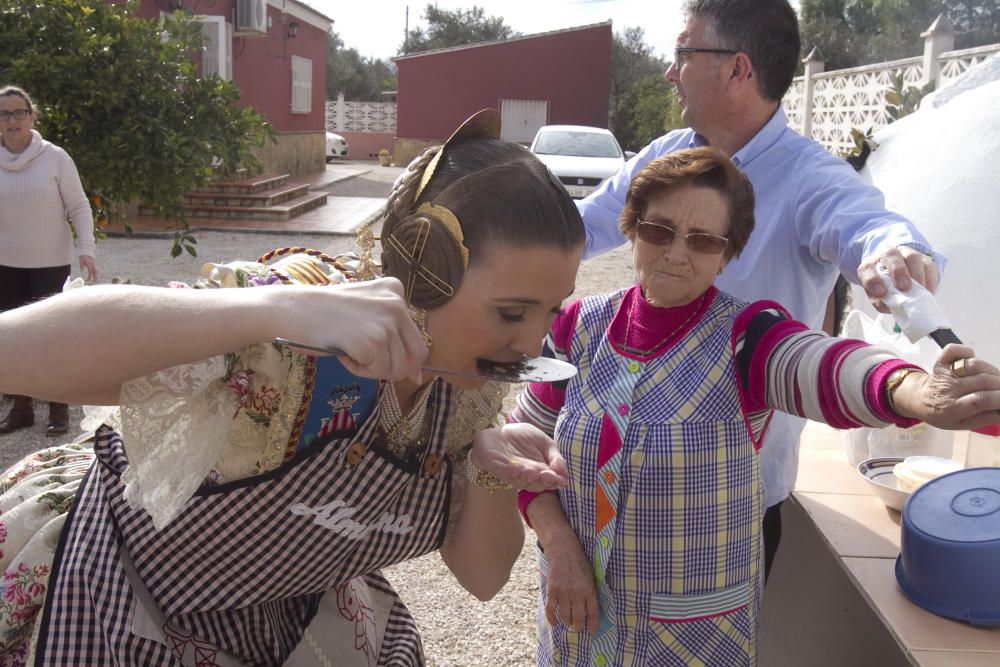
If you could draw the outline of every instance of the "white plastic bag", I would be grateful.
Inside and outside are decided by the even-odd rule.
[[[866,459],[877,457],[903,457],[921,455],[951,458],[954,438],[952,433],[921,423],[907,429],[891,426],[882,429],[868,428],[851,429],[843,432],[844,445],[849,460],[854,465]],[[894,321],[890,315],[880,314],[874,319],[859,310],[852,310],[845,320],[842,336],[859,339],[886,348],[898,357],[915,364],[928,371],[932,369],[939,352],[938,346],[926,337],[912,344],[902,333],[893,331]]]

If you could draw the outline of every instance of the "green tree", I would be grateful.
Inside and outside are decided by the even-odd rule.
[[[408,54],[475,43],[505,40],[517,35],[512,28],[506,25],[502,17],[486,16],[484,9],[474,5],[470,10],[457,9],[453,10],[440,9],[432,4],[427,4],[424,10],[424,19],[427,23],[426,28],[416,28],[409,31],[403,44],[400,49],[400,54]]]
[[[800,29],[803,47],[806,52],[814,48],[818,48],[826,63],[826,69],[831,70],[854,66],[857,60],[852,44],[853,40],[850,28],[847,22],[843,0],[802,0],[800,11]]]
[[[112,5],[100,0],[0,0],[0,82],[23,86],[39,105],[38,128],[46,138],[63,147],[73,157],[94,208],[98,226],[125,202],[143,201],[151,205],[157,215],[178,222],[172,253],[175,257],[185,250],[194,255],[194,240],[184,219],[183,193],[204,185],[218,170],[224,173],[240,166],[254,168],[260,165],[250,152],[274,134],[264,118],[251,109],[237,107],[238,87],[215,76],[200,78],[192,54],[200,51],[203,39],[199,23],[181,13],[163,24],[134,17],[136,3]]]
[[[625,150],[638,150],[666,131],[682,125],[672,88],[663,78],[667,63],[653,54],[652,49],[644,40],[644,30],[639,27],[629,27],[622,33],[615,33],[612,45],[610,118],[608,125]]]
[[[344,42],[337,33],[331,30],[328,37],[326,60],[327,64],[326,81],[327,99],[335,99],[339,93],[343,93],[346,99],[360,101],[382,101],[382,91],[395,90],[396,84],[396,72],[393,64],[381,59],[364,57],[355,48],[344,48]]]
[[[944,3],[947,7],[947,15],[959,33],[956,39],[956,48],[969,48],[980,45],[1000,43],[1000,3],[996,0],[975,0],[968,2],[954,1]]]
[[[827,70],[831,70],[915,56],[923,52],[919,35],[940,15],[946,16],[956,29],[956,49],[1000,42],[1000,3],[996,0],[974,0],[967,2],[952,0],[801,0],[800,20],[803,48],[807,51],[817,46],[824,57]]]

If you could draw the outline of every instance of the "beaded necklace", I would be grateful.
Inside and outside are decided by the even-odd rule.
[[[417,441],[425,418],[433,381],[417,390],[413,398],[413,406],[408,414],[403,415],[395,385],[391,382],[385,382],[379,419],[381,429],[385,435],[387,448],[398,457],[403,458],[409,445]]]
[[[700,312],[706,299],[708,294],[708,289],[701,296],[697,305],[683,322],[671,331],[652,347],[648,350],[640,350],[629,345],[630,335],[633,313],[636,308],[636,304],[630,304],[627,320],[626,330],[624,340],[622,344],[623,349],[632,354],[643,357],[648,357],[653,356],[661,350],[672,338],[675,335],[689,324],[696,314]],[[638,298],[645,298],[640,289],[640,293]]]

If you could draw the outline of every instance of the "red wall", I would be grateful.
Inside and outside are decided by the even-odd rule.
[[[499,108],[500,99],[550,100],[548,124],[577,124],[607,127],[610,99],[612,27],[610,23],[577,30],[566,31],[483,46],[466,48],[395,59],[398,69],[397,99],[398,103],[397,137],[444,140],[459,123],[477,110],[487,107]]]
[[[286,22],[296,21],[299,25],[297,36],[291,39],[285,39],[287,26],[282,20],[282,14],[278,9],[268,6],[268,15],[271,19],[271,27],[266,36],[234,38],[233,78],[241,85],[241,103],[252,107],[265,116],[278,132],[303,131],[325,131],[325,97],[326,35],[324,31],[288,14]],[[291,55],[312,59],[312,111],[308,114],[291,114]]]
[[[325,31],[289,14],[285,15],[277,8],[268,6],[268,15],[271,20],[271,26],[266,35],[234,36],[232,43],[232,58],[233,80],[239,84],[241,92],[240,105],[252,107],[267,118],[278,132],[322,132],[325,127],[325,99],[326,35]],[[291,55],[312,59],[312,111],[308,114],[291,114]],[[224,16],[230,23],[234,22],[234,0],[217,0],[210,6],[199,0],[182,0],[185,6],[191,8],[196,14]],[[141,0],[136,16],[158,19],[161,5],[166,7],[168,3],[155,0]],[[294,21],[299,25],[296,38],[286,38],[287,24]]]
[[[364,160],[377,159],[379,150],[385,149],[392,153],[394,149],[395,133],[351,132],[337,132],[348,141],[348,159],[355,160]]]

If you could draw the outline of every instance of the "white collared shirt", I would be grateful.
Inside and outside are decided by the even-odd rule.
[[[941,272],[947,259],[934,252],[925,238],[908,219],[885,209],[883,193],[863,181],[849,164],[789,128],[785,114],[780,106],[769,121],[732,159],[750,179],[755,192],[755,228],[739,258],[731,259],[714,284],[723,290],[748,301],[772,299],[786,307],[793,317],[816,329],[822,325],[827,301],[840,272],[857,284],[857,267],[866,259],[903,244],[933,256]],[[588,198],[577,202],[586,227],[586,259],[622,245],[626,241],[618,227],[629,182],[647,161],[683,149],[707,144],[705,139],[690,129],[672,131],[649,144]],[[805,420],[776,412],[766,435],[761,452],[761,471],[766,490],[766,502],[769,507],[786,498],[794,486],[798,459],[797,442]]]

